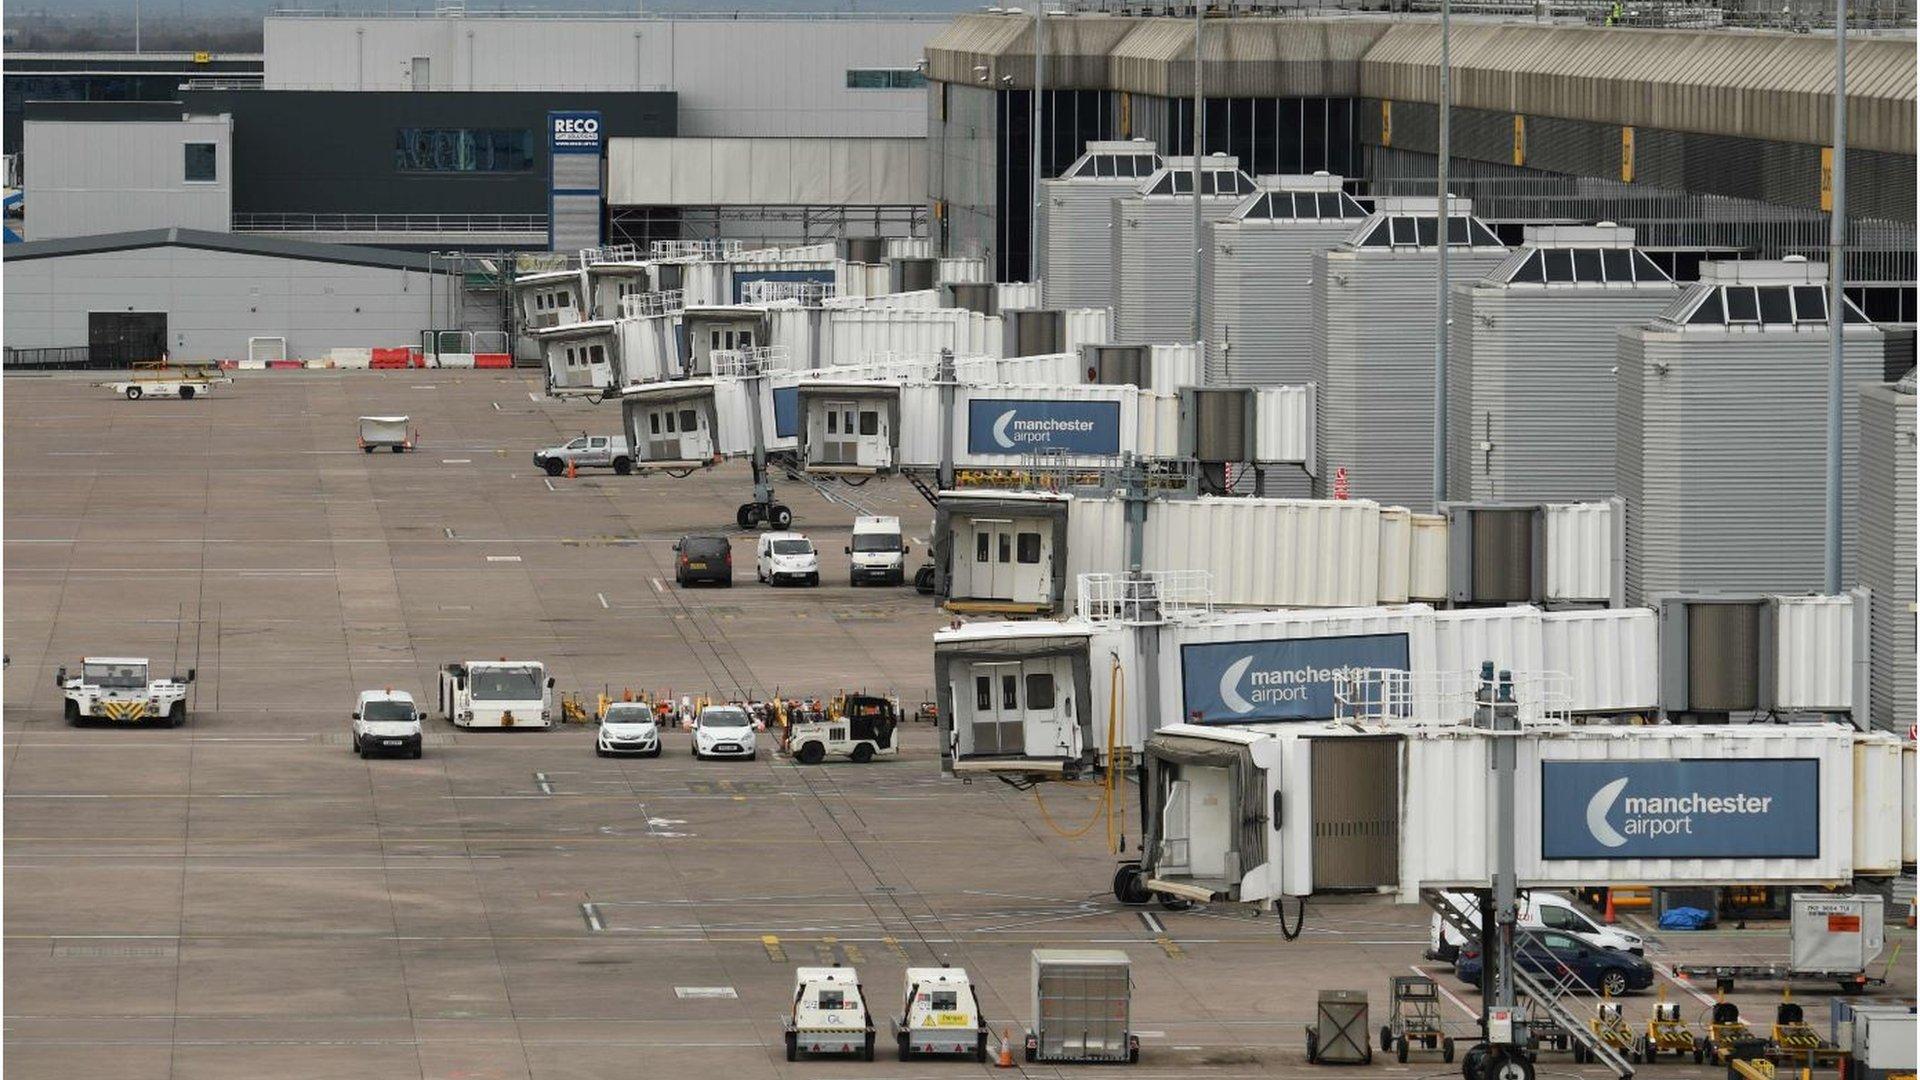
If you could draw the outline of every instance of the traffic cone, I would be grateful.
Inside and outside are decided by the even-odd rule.
[[[1603,915],[1603,920],[1606,925],[1613,925],[1617,923],[1617,916],[1612,888],[1607,888],[1606,897]]]
[[[1012,1047],[1010,1039],[1010,1030],[1003,1028],[1000,1050],[996,1064],[998,1068],[1014,1068],[1014,1061]]]
[[[577,466],[576,462],[570,459],[567,466],[566,477],[569,479],[577,478]]]

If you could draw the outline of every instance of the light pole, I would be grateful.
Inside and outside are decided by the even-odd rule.
[[[1031,149],[1031,191],[1029,253],[1030,281],[1040,281],[1040,201],[1042,196],[1040,184],[1043,177],[1042,154],[1042,120],[1041,97],[1045,75],[1044,14],[1044,0],[1034,0],[1033,36],[1034,74],[1030,105]]]
[[[1842,521],[1841,462],[1843,441],[1844,345],[1844,259],[1846,252],[1846,154],[1847,150],[1846,71],[1847,50],[1846,33],[1848,0],[1835,0],[1835,84],[1833,100],[1828,318],[1830,340],[1826,458],[1825,583],[1827,594],[1836,594],[1842,589],[1841,562]]]
[[[1203,349],[1201,307],[1203,265],[1202,254],[1202,160],[1205,132],[1203,66],[1204,0],[1194,0],[1193,129],[1192,154],[1192,261],[1193,287],[1191,321],[1192,336],[1197,351]]]
[[[1440,21],[1439,118],[1437,185],[1438,228],[1437,297],[1433,419],[1433,485],[1435,508],[1447,498],[1447,408],[1449,293],[1449,248],[1450,216],[1449,181],[1451,113],[1450,102],[1450,0],[1442,0]]]

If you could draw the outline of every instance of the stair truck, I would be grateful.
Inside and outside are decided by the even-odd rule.
[[[446,663],[439,675],[439,702],[442,715],[457,727],[550,727],[554,721],[553,678],[547,675],[543,664],[533,661],[513,661],[503,658],[497,661],[469,661]]]
[[[195,680],[197,672],[190,668],[184,677],[151,678],[149,659],[124,657],[84,657],[79,674],[71,676],[63,665],[56,674],[56,685],[64,693],[64,717],[71,726],[92,718],[121,722],[157,721],[176,728],[186,723],[186,688]]]

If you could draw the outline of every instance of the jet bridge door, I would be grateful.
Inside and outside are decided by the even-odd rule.
[[[1398,884],[1399,803],[1400,799],[1399,740],[1393,737],[1342,737],[1314,738],[1311,743],[1312,877],[1314,889],[1390,887]]]
[[[868,400],[861,403],[857,413],[858,430],[855,438],[856,464],[862,467],[879,469],[890,468],[892,464],[890,421],[888,410],[882,401]]]
[[[1046,657],[1029,660],[982,662],[966,665],[966,685],[955,687],[955,700],[971,702],[972,755],[1047,757],[1073,757],[1079,752],[1072,702],[1071,659],[1064,657]]]
[[[857,436],[859,411],[852,400],[828,400],[817,413],[817,430],[809,434],[815,437],[809,441],[820,447],[817,463],[829,465],[852,465],[858,463],[859,451]]]
[[[970,543],[955,546],[967,556],[971,599],[996,600],[1022,604],[1044,604],[1050,601],[1053,572],[1053,531],[1049,522],[1042,519],[1014,518],[975,518],[970,524]]]
[[[704,411],[689,400],[650,407],[644,410],[645,420],[644,438],[647,446],[647,459],[651,461],[684,461],[705,460],[712,456],[712,437]]]

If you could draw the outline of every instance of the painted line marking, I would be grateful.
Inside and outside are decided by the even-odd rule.
[[[604,593],[596,593],[599,602],[603,609],[610,609],[610,605]]]
[[[547,478],[543,478],[543,482],[549,491],[552,492],[557,490],[551,482],[551,479]]]
[[[491,405],[494,411],[499,412],[501,407],[497,401],[492,401]]]
[[[521,561],[521,557],[517,555],[488,555],[485,559],[489,562],[508,562],[517,563]]]
[[[1703,1004],[1710,1006],[1716,1004],[1715,999],[1693,986],[1689,980],[1682,979],[1674,973],[1669,966],[1652,960],[1651,966],[1665,978]]]
[[[1165,927],[1157,917],[1147,911],[1137,912],[1139,918],[1149,931],[1157,935],[1165,933]]]
[[[454,530],[450,527],[444,527],[443,530],[447,539],[451,540],[455,538]]]
[[[1477,1021],[1480,1015],[1477,1009],[1471,1008],[1442,984],[1437,975],[1430,974],[1417,965],[1409,965],[1409,970],[1433,980],[1437,990],[1465,1014]]]
[[[442,464],[467,464],[471,463],[471,459],[442,459]]]
[[[583,916],[590,931],[597,932],[603,932],[606,928],[597,907],[594,903],[588,902],[580,905]]]
[[[1175,959],[1184,958],[1184,952],[1181,947],[1165,934],[1156,935],[1155,942],[1168,957]]]
[[[770,961],[782,963],[786,962],[786,955],[777,935],[771,934],[763,934],[760,939]]]
[[[651,584],[655,591],[659,593],[666,593],[666,588],[662,580],[658,577],[651,577]]]
[[[535,392],[528,392],[527,396],[531,402],[538,404],[541,399]]]
[[[554,794],[552,783],[544,772],[535,772],[535,777],[536,783],[542,794],[550,796]]]
[[[897,956],[904,962],[910,961],[909,955],[896,938],[890,935],[882,937],[882,942],[886,948]]]
[[[436,389],[438,387],[434,384],[417,384],[412,386],[413,389],[419,390],[423,389],[428,390]]]

